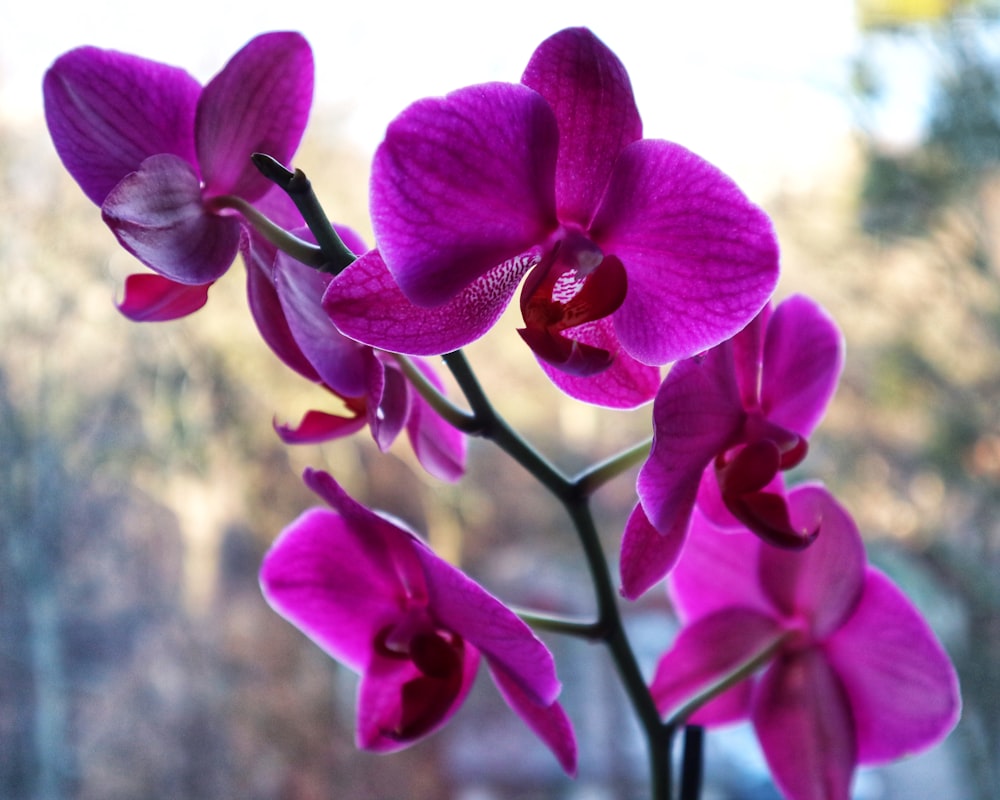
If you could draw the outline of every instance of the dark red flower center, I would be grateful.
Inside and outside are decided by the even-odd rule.
[[[625,268],[616,256],[603,256],[600,250],[582,235],[575,234],[558,241],[529,275],[522,290],[520,305],[525,326],[518,332],[539,358],[572,375],[585,376],[599,373],[611,365],[614,355],[606,349],[563,335],[565,331],[605,318],[615,312],[624,303],[627,287]]]

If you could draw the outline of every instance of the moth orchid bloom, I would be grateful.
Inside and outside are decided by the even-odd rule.
[[[121,310],[132,319],[144,320],[172,319],[192,312],[205,303],[209,286],[229,268],[247,234],[241,210],[278,190],[252,164],[250,154],[263,151],[284,162],[292,158],[307,122],[313,91],[313,57],[307,41],[295,32],[264,34],[247,43],[205,87],[181,69],[123,53],[91,47],[78,48],[59,57],[46,74],[43,87],[48,128],[60,158],[89,199],[101,207],[103,218],[123,246],[156,273],[129,277]]]
[[[789,517],[780,474],[802,462],[808,450],[807,439],[817,425],[837,385],[843,362],[842,337],[834,322],[812,300],[796,294],[773,309],[767,305],[742,332],[704,354],[675,364],[660,388],[653,406],[654,439],[650,455],[639,474],[637,488],[640,501],[626,525],[621,552],[622,593],[634,600],[667,574],[680,552],[696,501],[706,514],[723,527],[745,526],[771,544],[794,548],[807,546],[819,531],[795,526]]]
[[[805,485],[789,493],[790,513],[804,529],[822,524],[822,535],[806,550],[793,551],[770,547],[748,532],[722,533],[698,513],[679,561],[668,579],[670,594],[683,624],[680,633],[657,667],[650,689],[661,714],[712,727],[749,717],[777,786],[789,800],[847,800],[854,770],[859,765],[880,764],[928,748],[943,738],[956,724],[961,708],[956,672],[942,646],[916,608],[884,574],[867,564],[862,540],[850,515],[819,485]]]
[[[406,747],[440,728],[455,714],[472,685],[481,656],[485,658],[494,681],[505,701],[549,747],[567,773],[576,772],[576,746],[571,724],[557,700],[560,687],[551,653],[517,616],[468,577],[436,556],[417,536],[397,522],[358,505],[326,472],[306,471],[305,480],[333,509],[310,509],[284,531],[266,557],[260,574],[263,590],[270,604],[330,655],[360,675],[357,712],[357,743],[363,749],[386,753]]]
[[[440,417],[415,390],[392,357],[341,335],[321,306],[321,300],[332,275],[307,266],[265,244],[254,249],[254,255],[270,255],[270,264],[254,257],[248,269],[250,307],[263,337],[280,359],[305,378],[324,387],[345,406],[346,415],[314,410],[307,412],[298,426],[276,425],[276,432],[289,444],[315,443],[349,435],[368,425],[376,444],[385,452],[404,428],[420,464],[433,476],[450,481],[458,480],[464,472],[466,445],[464,436]],[[350,251],[359,252],[366,248],[360,237],[348,227],[334,226],[341,239]],[[414,360],[414,364],[439,391],[444,388],[434,371],[423,360]],[[310,239],[307,229],[293,230],[302,240]]]
[[[387,350],[425,355],[448,352],[479,338],[496,322],[526,274],[520,304],[524,325],[519,332],[556,385],[579,400],[627,408],[651,399],[660,383],[658,366],[703,351],[738,331],[762,308],[778,276],[778,249],[770,221],[723,172],[677,144],[644,138],[628,75],[619,59],[590,31],[579,27],[555,34],[536,49],[519,84],[495,83],[474,86],[412,104],[391,123],[373,161],[370,198],[377,250],[365,255],[332,283],[325,305],[345,334]]]

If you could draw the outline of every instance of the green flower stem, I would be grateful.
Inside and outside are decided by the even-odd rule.
[[[685,720],[699,708],[733,686],[752,675],[772,660],[774,655],[795,632],[788,630],[778,634],[725,676],[710,684],[693,696],[682,706],[671,714],[668,722],[677,725],[684,724]]]
[[[536,611],[517,608],[511,609],[525,622],[534,629],[574,636],[591,640],[601,640],[605,636],[601,627],[597,622],[585,621],[557,615],[544,614]]]
[[[627,694],[646,735],[650,762],[651,796],[654,800],[669,800],[672,784],[670,754],[675,725],[662,722],[625,631],[610,570],[600,540],[589,504],[590,493],[604,481],[641,459],[645,444],[629,450],[612,460],[615,466],[603,465],[583,473],[576,479],[568,478],[511,429],[493,408],[461,351],[445,354],[444,359],[464,394],[478,425],[470,425],[467,433],[491,440],[519,463],[561,502],[571,519],[582,546],[595,589],[598,611],[597,621],[589,624],[544,623],[549,627],[570,634],[603,641],[610,653]]]
[[[260,235],[277,248],[299,261],[313,268],[321,269],[327,260],[320,247],[316,245],[296,237],[270,220],[253,206],[238,196],[225,195],[212,198],[209,202],[209,206],[214,209],[232,209],[238,211],[244,218]]]
[[[324,259],[322,265],[317,267],[321,271],[338,274],[357,259],[356,255],[345,245],[330,222],[312,189],[311,183],[302,171],[298,169],[291,171],[270,156],[262,153],[256,153],[251,156],[254,163],[263,175],[283,189],[295,204],[316,240]]]
[[[575,477],[574,481],[586,495],[590,495],[603,485],[632,467],[644,462],[649,455],[652,439],[651,437],[615,455],[586,469]]]
[[[408,380],[423,398],[442,418],[459,431],[469,434],[475,434],[480,426],[478,417],[456,406],[428,379],[424,373],[415,366],[410,358],[401,354],[391,353],[392,357],[397,361]]]

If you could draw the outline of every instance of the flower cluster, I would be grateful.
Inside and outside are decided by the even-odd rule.
[[[326,389],[346,412],[312,411],[297,426],[275,425],[285,442],[317,442],[367,428],[383,450],[405,429],[420,463],[436,477],[454,481],[463,475],[467,432],[491,439],[531,471],[566,506],[592,567],[600,608],[596,624],[561,622],[553,628],[607,643],[636,708],[655,707],[656,722],[644,716],[654,764],[668,761],[670,735],[679,724],[714,725],[750,718],[779,788],[791,799],[846,798],[856,765],[890,760],[939,741],[955,724],[960,704],[954,670],[934,635],[899,589],[867,563],[862,541],[848,513],[817,483],[787,489],[784,474],[807,461],[808,442],[836,388],[843,362],[842,336],[831,318],[808,297],[772,300],[779,273],[778,244],[770,220],[724,173],[678,144],[645,137],[625,67],[592,32],[581,28],[560,31],[537,47],[518,83],[487,83],[415,102],[390,123],[372,164],[371,213],[376,247],[298,204],[289,185],[258,169],[260,153],[279,164],[292,159],[308,120],[313,84],[311,48],[298,33],[271,33],[252,40],[204,87],[182,70],[133,56],[86,47],[61,56],[44,77],[45,112],[57,153],[121,244],[152,271],[128,278],[120,311],[137,322],[176,319],[204,306],[210,288],[242,253],[250,310],[265,341],[291,370]],[[261,587],[272,606],[338,661],[358,673],[357,742],[380,753],[408,746],[442,727],[463,704],[483,659],[501,696],[571,775],[577,770],[575,733],[563,708],[553,655],[520,617],[401,523],[358,504],[325,472],[307,470],[305,481],[327,505],[306,511],[277,538],[261,569]],[[587,505],[588,483],[562,477],[504,424],[453,352],[490,331],[519,290],[520,336],[553,384],[577,401],[629,409],[652,400],[652,439],[620,543],[620,594],[635,600],[665,579],[684,626],[645,685],[624,632]],[[423,356],[446,356],[473,412],[457,410]],[[350,257],[338,264],[318,242],[334,240]]]

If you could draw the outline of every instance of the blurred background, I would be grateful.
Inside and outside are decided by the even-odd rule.
[[[260,558],[279,531],[314,501],[297,476],[306,465],[328,468],[361,500],[394,513],[429,535],[433,545],[509,603],[587,615],[593,608],[585,567],[560,508],[515,465],[484,443],[472,442],[468,478],[445,488],[423,475],[404,443],[381,456],[366,435],[320,447],[286,448],[273,433],[272,420],[291,422],[328,399],[282,366],[260,341],[247,312],[240,264],[215,286],[207,309],[182,322],[130,324],[113,308],[125,275],[137,270],[59,163],[44,128],[39,90],[43,71],[60,53],[82,43],[111,47],[186,66],[204,82],[251,36],[268,29],[300,28],[318,53],[317,106],[296,163],[310,175],[330,216],[368,235],[366,166],[388,120],[411,100],[483,80],[516,80],[536,44],[561,27],[586,23],[616,51],[630,70],[648,136],[676,140],[727,169],[774,217],[784,251],[780,297],[803,290],[825,305],[845,331],[848,356],[843,382],[798,477],[825,480],[858,521],[875,562],[901,584],[927,616],[959,667],[964,701],[963,721],[944,744],[925,754],[857,776],[857,799],[1000,797],[1000,21],[996,2],[838,0],[689,3],[512,3],[490,10],[455,3],[334,5],[305,2],[289,8],[182,0],[154,9],[109,0],[71,6],[41,2],[0,9],[0,798],[6,800],[181,798],[222,800],[587,798],[644,798],[644,749],[603,649],[549,636],[581,743],[581,777],[569,782],[484,678],[448,729],[392,757],[359,753],[353,745],[354,679],[265,606],[256,583]],[[649,409],[619,414],[569,403],[549,385],[516,335],[510,318],[468,352],[501,412],[569,473],[649,435]],[[708,736],[706,800],[776,798],[750,730],[738,727]],[[674,624],[662,591],[626,609],[637,650],[648,673],[673,636]],[[634,471],[601,490],[597,511],[611,559],[634,496]]]

